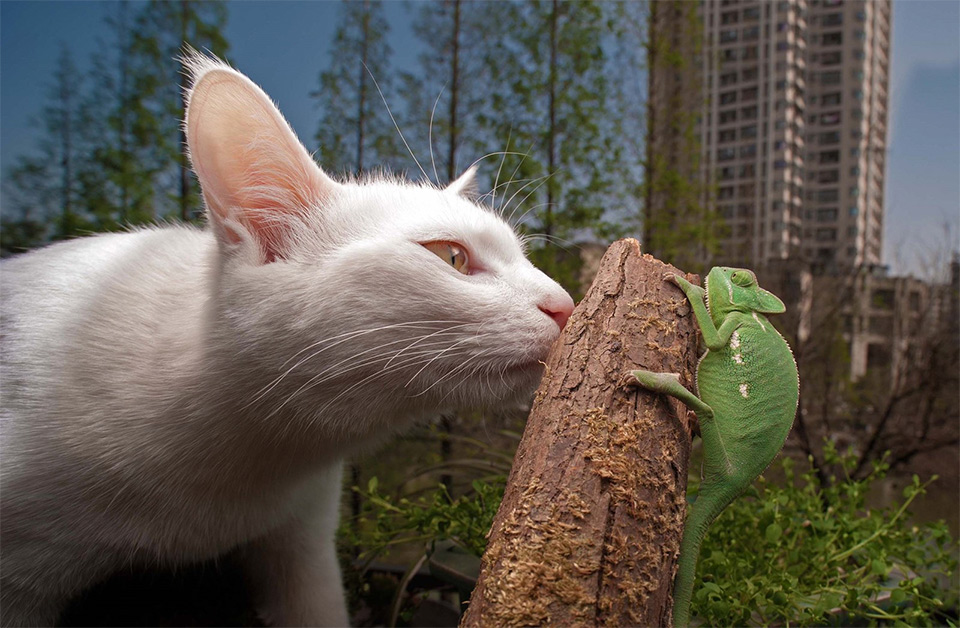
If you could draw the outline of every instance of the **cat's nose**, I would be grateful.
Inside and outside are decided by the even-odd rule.
[[[572,300],[568,295],[564,294],[564,299],[552,299],[539,305],[538,308],[556,322],[562,331],[574,308],[574,304]]]

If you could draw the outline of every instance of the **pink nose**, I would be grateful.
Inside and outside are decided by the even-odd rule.
[[[542,305],[538,306],[540,310],[553,319],[562,331],[573,310],[573,305],[572,301],[560,303],[551,303],[547,305]]]

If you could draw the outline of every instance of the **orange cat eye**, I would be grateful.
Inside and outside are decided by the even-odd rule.
[[[422,243],[425,248],[429,250],[439,257],[459,272],[465,274],[469,274],[468,257],[466,251],[462,246],[453,242],[443,241]]]

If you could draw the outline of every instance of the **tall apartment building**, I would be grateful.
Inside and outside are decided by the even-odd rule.
[[[757,267],[776,260],[810,261],[828,269],[878,264],[881,259],[891,0],[701,0],[698,12],[703,35],[695,57],[700,66],[686,70],[659,63],[650,63],[649,151],[669,154],[671,143],[663,138],[678,132],[671,122],[679,102],[690,103],[694,98],[668,98],[671,83],[696,82],[701,90],[698,132],[700,144],[699,176],[703,184],[702,203],[707,210],[715,210],[724,221],[716,263],[746,264]],[[668,33],[689,28],[684,1],[652,3],[657,9],[651,19],[651,41],[670,43]],[[662,194],[660,198],[648,196],[648,211],[655,224],[668,224],[671,200]],[[691,45],[681,43],[671,51],[676,56],[691,55]],[[652,250],[657,251],[656,234],[652,235]]]

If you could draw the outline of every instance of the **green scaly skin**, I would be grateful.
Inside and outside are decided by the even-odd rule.
[[[763,315],[785,312],[785,306],[775,295],[758,287],[754,272],[744,269],[716,267],[708,273],[705,290],[676,275],[666,278],[679,286],[687,296],[708,350],[699,361],[697,372],[697,396],[680,385],[678,374],[637,371],[631,372],[642,387],[676,397],[697,414],[704,446],[703,476],[698,496],[691,508],[685,527],[674,588],[674,626],[688,626],[696,565],[701,544],[708,527],[726,506],[739,496],[767,467],[781,449],[794,421],[799,395],[799,377],[795,361],[787,343]]]

